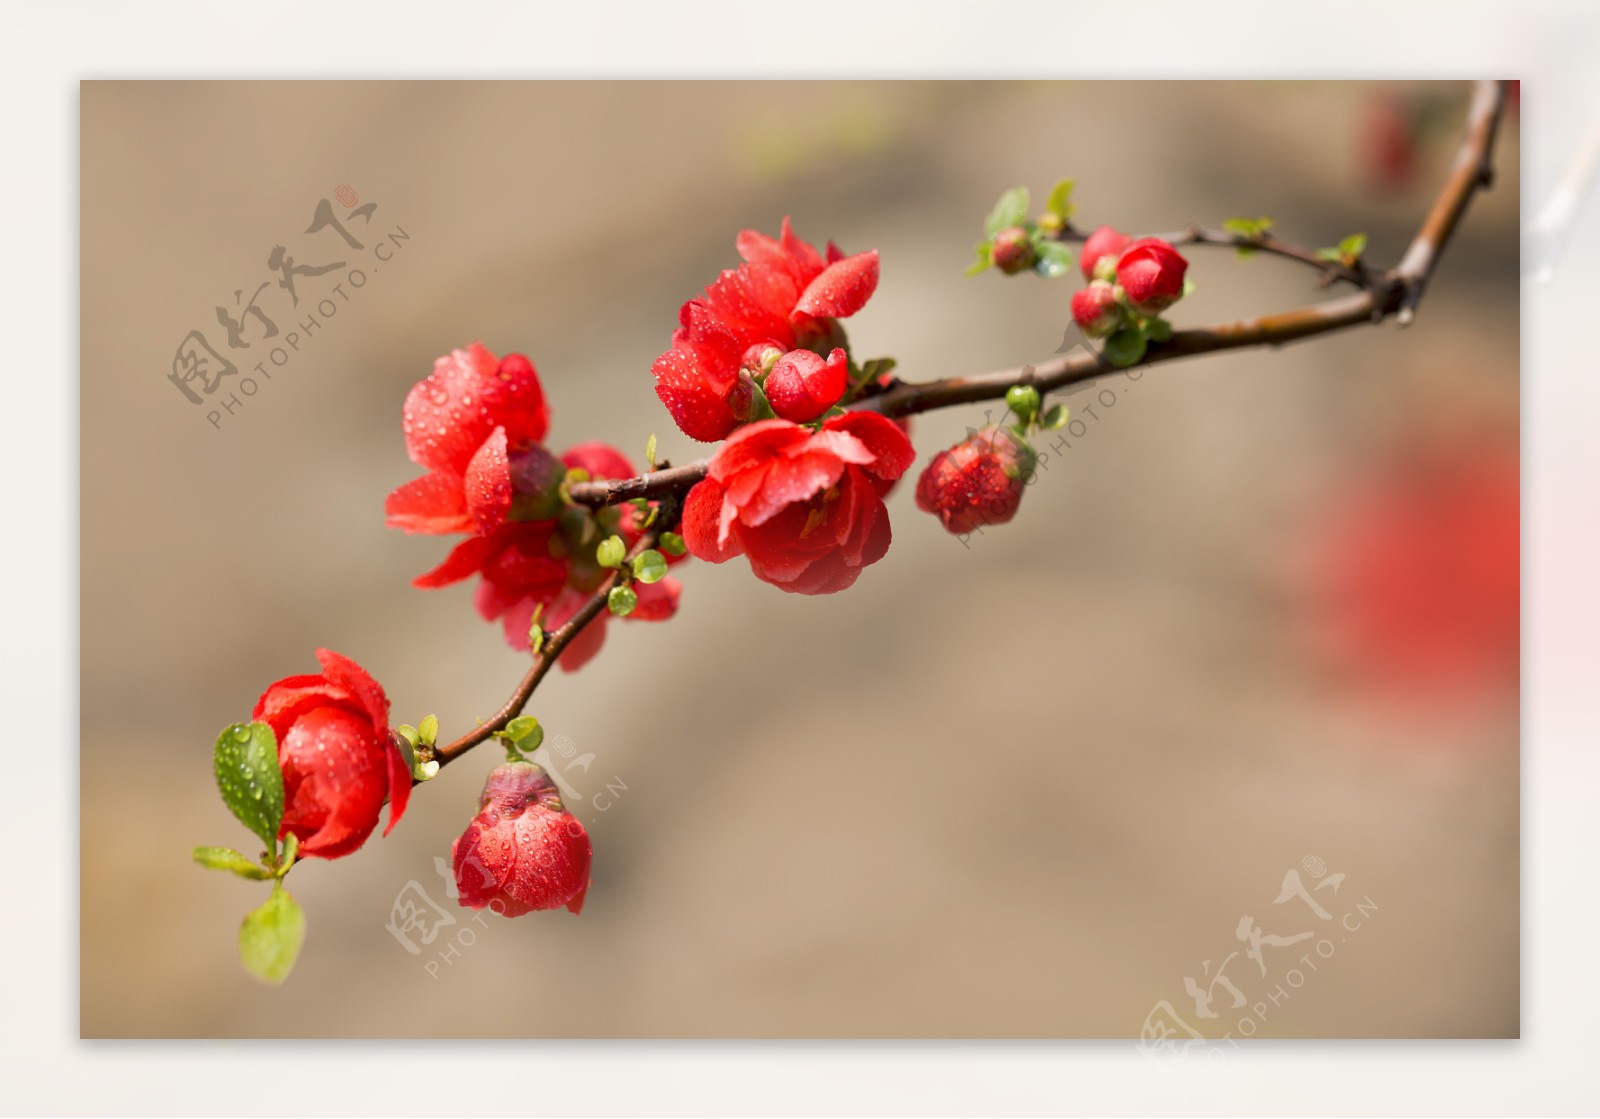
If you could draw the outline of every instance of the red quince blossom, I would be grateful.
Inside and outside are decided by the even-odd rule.
[[[1074,293],[1071,302],[1071,312],[1074,320],[1085,335],[1091,338],[1102,338],[1113,332],[1120,323],[1121,317],[1113,285],[1108,282],[1098,280]]]
[[[358,849],[374,829],[386,797],[391,805],[386,835],[401,818],[408,801],[413,778],[389,728],[389,702],[382,688],[360,665],[330,650],[318,649],[322,674],[290,676],[269,686],[255,705],[253,718],[270,726],[277,740],[285,791],[285,810],[279,837],[295,834],[302,855],[336,859]]]
[[[1129,245],[1117,262],[1116,280],[1123,289],[1131,306],[1140,313],[1160,312],[1182,297],[1187,261],[1169,243],[1158,238],[1143,238]]]
[[[512,499],[512,459],[542,441],[549,427],[549,411],[534,365],[523,354],[509,354],[502,361],[477,342],[436,360],[434,372],[411,388],[402,411],[408,457],[431,472],[396,489],[386,501],[387,524],[414,533],[445,534],[488,530],[504,520]]]
[[[515,650],[527,652],[534,611],[542,605],[541,625],[549,631],[558,628],[577,612],[610,573],[595,560],[596,545],[614,532],[631,547],[641,535],[638,512],[632,506],[611,507],[594,513],[580,507],[566,507],[558,517],[535,521],[504,520],[488,531],[461,542],[437,568],[414,579],[414,585],[425,590],[446,586],[476,575],[482,576],[474,598],[477,610],[486,621],[502,620],[506,642]],[[593,479],[620,479],[635,476],[635,468],[619,451],[602,443],[586,443],[573,447],[559,459],[563,469],[585,469]],[[653,584],[636,583],[638,604],[627,620],[662,621],[675,615],[682,585],[669,576]],[[588,662],[602,647],[610,614],[602,613],[568,644],[557,661],[565,671],[574,671]],[[682,557],[666,557],[669,565]]]
[[[742,421],[728,400],[739,383],[742,360],[752,346],[774,346],[784,352],[809,349],[830,350],[843,336],[835,321],[861,310],[879,282],[879,261],[876,249],[846,257],[830,242],[826,258],[812,245],[795,236],[786,216],[777,240],[750,229],[739,233],[736,246],[744,262],[737,269],[724,270],[703,296],[683,304],[671,347],[652,364],[658,395],[680,428],[692,438],[710,443],[727,437]]]
[[[489,773],[480,800],[480,811],[452,847],[452,860],[461,906],[475,910],[487,906],[506,918],[564,906],[575,915],[581,912],[590,878],[591,844],[583,824],[563,807],[558,788],[542,767],[529,761],[503,763]]]
[[[1007,523],[1014,517],[1035,464],[1036,454],[1025,440],[1006,429],[992,426],[976,432],[952,448],[937,453],[920,477],[916,491],[917,507],[938,517],[948,532],[966,536],[981,527]]]
[[[1099,275],[1097,267],[1103,258],[1108,258],[1113,266],[1117,259],[1132,242],[1132,238],[1107,225],[1094,230],[1085,240],[1080,256],[1080,266],[1086,280],[1111,279],[1110,275]]]
[[[817,432],[783,420],[760,421],[738,430],[712,457],[707,475],[687,496],[683,516],[683,537],[691,554],[717,564],[744,553],[756,577],[795,594],[832,594],[852,586],[864,567],[883,558],[892,537],[883,497],[914,460],[914,449],[898,425],[877,413],[849,412],[827,419]]]

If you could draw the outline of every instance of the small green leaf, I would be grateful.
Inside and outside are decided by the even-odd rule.
[[[430,714],[422,719],[418,724],[419,742],[425,746],[431,746],[437,741],[439,722],[436,715]]]
[[[990,241],[978,242],[976,249],[976,259],[963,273],[968,276],[976,275],[989,268],[992,264],[992,255],[993,247]]]
[[[1189,278],[1185,278],[1182,289],[1181,298],[1186,298],[1194,293],[1197,288],[1197,286],[1193,280]]]
[[[643,583],[652,584],[664,577],[668,569],[665,558],[660,551],[651,549],[643,552],[632,560],[632,568],[635,578]]]
[[[1002,230],[1020,225],[1027,219],[1030,197],[1027,187],[1020,186],[1011,189],[1002,194],[987,218],[985,224],[985,233],[989,238]]]
[[[656,434],[652,433],[647,442],[645,456],[647,464],[647,468],[653,470],[656,462],[657,440]]]
[[[620,536],[612,535],[598,545],[596,553],[596,560],[602,567],[613,568],[619,567],[625,558],[626,547]]]
[[[241,961],[250,972],[268,984],[280,984],[286,979],[294,964],[304,938],[305,923],[303,911],[281,884],[276,883],[266,903],[246,915],[240,927],[238,941]]]
[[[1052,240],[1044,240],[1036,246],[1036,260],[1033,268],[1042,276],[1052,279],[1071,274],[1073,255],[1068,245]]]
[[[1107,338],[1104,349],[1104,355],[1107,361],[1119,367],[1129,367],[1141,360],[1144,355],[1146,347],[1146,340],[1142,331],[1135,327],[1128,326],[1120,329]]]
[[[1223,228],[1227,231],[1241,237],[1253,239],[1258,239],[1271,229],[1273,225],[1273,218],[1263,216],[1255,219],[1239,218],[1231,218],[1224,221]]]
[[[1159,317],[1152,317],[1144,321],[1142,328],[1146,338],[1152,341],[1161,342],[1169,341],[1172,335],[1172,329],[1170,323]]]
[[[1070,410],[1064,404],[1057,404],[1048,409],[1044,414],[1040,422],[1043,430],[1058,430],[1066,425],[1070,417]]]
[[[661,550],[667,554],[674,556],[682,556],[688,551],[681,535],[671,532],[661,533],[660,540]]]
[[[1315,254],[1319,259],[1332,262],[1337,262],[1341,261],[1343,254],[1339,248],[1331,247],[1324,247],[1316,250]]]
[[[193,860],[203,867],[227,871],[245,878],[263,880],[271,878],[272,873],[239,851],[225,847],[203,847],[195,847],[192,853]]]
[[[545,639],[545,634],[540,623],[536,621],[530,625],[528,639],[530,651],[537,656],[542,650]]]
[[[234,815],[270,849],[276,850],[277,837],[284,810],[284,790],[275,735],[266,723],[254,722],[249,724],[235,724],[224,730],[217,740],[214,750],[214,771],[222,798]]]
[[[1070,178],[1060,180],[1052,188],[1046,202],[1046,211],[1056,216],[1064,222],[1071,218],[1076,208],[1069,200],[1076,182]]]
[[[530,752],[536,749],[543,742],[544,731],[537,718],[530,716],[519,716],[510,720],[502,731],[498,732],[498,736],[515,743],[521,749]]]
[[[1257,249],[1247,246],[1238,246],[1235,251],[1236,259],[1243,260],[1249,259],[1255,255]]]
[[[1355,233],[1342,239],[1338,246],[1338,252],[1344,258],[1352,261],[1359,258],[1367,247],[1368,239],[1365,233]]]
[[[420,743],[420,734],[417,728],[407,724],[403,724],[395,728],[395,732],[413,749]]]
[[[637,604],[637,595],[631,587],[620,585],[612,588],[608,595],[608,608],[613,615],[620,616],[626,616],[634,610]]]

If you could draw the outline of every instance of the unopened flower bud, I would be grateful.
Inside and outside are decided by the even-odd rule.
[[[746,350],[741,360],[741,369],[749,371],[754,379],[759,380],[767,375],[783,356],[785,352],[783,348],[772,342],[754,344]]]
[[[848,383],[848,359],[844,349],[834,348],[826,359],[808,350],[798,350],[787,353],[774,365],[764,385],[768,400],[775,414],[782,418],[798,423],[808,422],[819,417],[842,398]]]
[[[959,535],[970,533],[980,527],[1007,523],[1014,517],[1036,462],[1036,454],[1026,440],[1004,427],[988,427],[935,456],[919,479],[916,492],[917,507],[938,517],[948,532]]]
[[[1117,281],[1126,294],[1129,305],[1142,314],[1156,313],[1176,302],[1182,295],[1187,262],[1170,244],[1157,238],[1145,238],[1131,244],[1122,255],[1117,266]]]
[[[1071,302],[1071,312],[1074,320],[1084,334],[1092,338],[1105,337],[1114,331],[1120,320],[1120,311],[1113,285],[1103,281],[1097,281],[1074,293]]]
[[[1032,267],[1035,257],[1033,248],[1027,230],[1021,227],[1014,226],[997,232],[993,238],[992,259],[993,265],[1006,274],[1014,274]]]
[[[1108,225],[1099,227],[1087,237],[1080,254],[1080,265],[1086,280],[1109,280],[1114,276],[1117,259],[1133,239]]]
[[[480,812],[451,848],[460,904],[473,910],[487,906],[503,916],[514,917],[535,910],[565,907],[575,914],[581,911],[589,881],[592,846],[582,823],[564,809],[557,786],[541,766],[521,760],[500,765],[489,774],[480,801]]]

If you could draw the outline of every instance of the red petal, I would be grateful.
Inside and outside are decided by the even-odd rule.
[[[651,622],[669,620],[677,611],[682,589],[680,581],[670,577],[666,577],[653,584],[636,583],[637,604],[633,612],[627,615],[627,620]]]
[[[271,727],[280,746],[289,727],[298,715],[311,708],[319,706],[347,706],[353,710],[359,707],[358,701],[345,690],[332,684],[324,676],[304,674],[288,677],[271,684],[257,701],[252,714],[253,720],[267,723]]]
[[[398,746],[391,741],[385,751],[389,798],[389,819],[382,835],[387,836],[402,817],[408,804],[412,786],[412,775]]]
[[[905,432],[897,423],[877,413],[852,411],[825,421],[824,429],[847,432],[862,442],[874,456],[874,461],[864,466],[870,473],[886,481],[897,479],[915,462],[915,450]]]
[[[774,419],[748,424],[733,434],[713,456],[709,468],[709,476],[723,482],[748,469],[768,464],[775,456],[802,447],[811,436],[807,430],[789,421]]]
[[[467,512],[461,477],[442,472],[433,472],[404,484],[393,491],[386,500],[385,509],[387,526],[412,533],[449,534],[472,531],[472,522]]]
[[[657,383],[656,393],[684,434],[703,442],[715,442],[727,436],[739,424],[727,404],[726,392],[719,392],[712,384],[695,351],[687,348],[675,348],[658,356],[651,367]]]
[[[422,589],[434,589],[452,584],[479,572],[492,551],[491,537],[473,536],[456,546],[441,564],[434,569],[415,578],[412,585]]]
[[[504,428],[496,428],[473,456],[465,472],[464,485],[466,507],[479,533],[487,535],[503,524],[510,509],[512,494],[507,435]]]
[[[697,558],[714,563],[721,563],[742,553],[743,549],[737,534],[731,535],[725,543],[719,543],[719,531],[721,512],[725,494],[722,485],[708,477],[691,488],[685,500],[681,526],[683,538],[688,551]]]
[[[879,276],[879,262],[877,250],[870,250],[831,264],[810,283],[796,305],[794,313],[823,317],[840,318],[850,316],[862,308],[876,289]]]
[[[434,372],[414,386],[407,397],[403,412],[408,453],[417,464],[459,475],[465,472],[469,460],[496,426],[504,426],[512,443],[542,440],[548,427],[548,409],[533,364],[521,355],[510,355],[502,362],[478,342],[436,360]]]
[[[390,704],[382,687],[364,668],[354,661],[330,650],[318,649],[316,655],[325,675],[329,681],[354,696],[371,719],[375,731],[384,737],[388,733]]]

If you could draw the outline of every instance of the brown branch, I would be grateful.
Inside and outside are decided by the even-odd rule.
[[[1195,245],[1247,249],[1287,259],[1309,266],[1317,271],[1324,286],[1337,280],[1360,287],[1367,287],[1374,283],[1377,275],[1359,261],[1353,266],[1321,257],[1313,250],[1269,235],[1249,236],[1215,228],[1192,225],[1182,231],[1151,235],[1174,245]],[[1056,240],[1078,242],[1085,241],[1089,234],[1069,225],[1056,235]]]
[[[548,634],[539,653],[511,696],[491,718],[458,739],[435,749],[433,757],[441,767],[493,736],[521,713],[539,684],[571,641],[607,607],[608,595],[620,576],[620,570],[611,573],[579,610],[560,627]],[[652,528],[639,538],[623,562],[624,567],[636,556],[656,546],[661,528]]]
[[[1286,312],[1173,333],[1166,342],[1151,342],[1139,367],[1221,351],[1283,344],[1397,316],[1402,325],[1410,321],[1442,252],[1474,195],[1491,183],[1493,146],[1505,98],[1503,82],[1478,82],[1469,112],[1466,133],[1451,174],[1399,266],[1382,274],[1319,260],[1312,252],[1272,238],[1259,240],[1197,226],[1166,240],[1176,243],[1245,246],[1312,264],[1327,275],[1359,285],[1359,291]],[[1003,397],[1013,385],[1031,384],[1043,392],[1123,371],[1086,347],[1042,363],[923,383],[900,383],[854,406],[893,417]],[[442,766],[491,736],[520,714],[550,666],[572,639],[605,608],[606,597],[618,576],[614,573],[565,625],[553,633],[512,696],[491,719],[435,753]],[[584,482],[569,487],[573,501],[597,508],[641,497],[659,499],[685,492],[705,476],[710,461],[702,460],[624,480]],[[637,542],[628,559],[654,545],[668,520],[664,508],[662,524]]]

